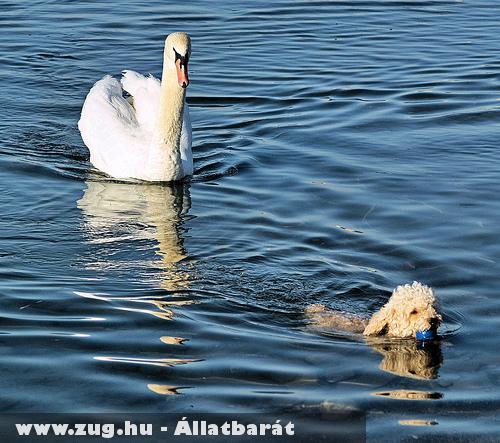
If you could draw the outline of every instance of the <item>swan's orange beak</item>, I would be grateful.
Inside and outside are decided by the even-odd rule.
[[[175,63],[176,67],[178,82],[179,86],[186,89],[189,84],[188,71],[187,61],[184,61],[180,59],[177,59]]]

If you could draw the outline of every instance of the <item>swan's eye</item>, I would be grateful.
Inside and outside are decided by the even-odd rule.
[[[178,59],[179,61],[180,59],[181,65],[186,65],[188,62],[188,55],[183,56],[176,51],[174,47],[173,50],[175,54],[175,61],[176,63]]]

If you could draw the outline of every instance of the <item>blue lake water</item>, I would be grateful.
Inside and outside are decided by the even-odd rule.
[[[368,440],[454,439],[495,441],[500,431],[500,324],[500,179],[500,60],[499,56],[500,6],[496,1],[268,1],[167,2],[118,2],[2,1],[0,16],[0,337],[0,409],[4,411],[265,412],[354,408],[366,412]],[[92,84],[105,74],[119,75],[123,68],[160,76],[164,36],[179,29],[191,34],[193,48],[188,96],[193,124],[195,174],[190,182],[173,186],[115,183],[93,170],[77,128],[81,105]],[[417,280],[432,285],[440,298],[444,317],[441,343],[426,349],[395,341],[373,345],[354,335],[311,329],[303,313],[306,306],[315,302],[356,314],[369,314],[383,305],[396,285]]]

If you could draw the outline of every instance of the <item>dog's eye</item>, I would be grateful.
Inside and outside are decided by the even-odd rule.
[[[412,310],[410,314],[413,315],[418,313],[419,312],[415,309],[413,310]]]

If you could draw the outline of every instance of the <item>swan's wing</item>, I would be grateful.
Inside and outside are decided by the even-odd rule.
[[[190,115],[189,111],[189,107],[187,103],[185,103],[184,109],[182,129],[181,135],[180,148],[182,162],[184,171],[186,175],[193,175],[193,169],[192,142],[192,131]]]
[[[78,125],[83,140],[89,149],[91,156],[91,161],[95,167],[117,178],[129,176],[129,167],[144,158],[144,150],[148,143],[149,134],[141,128],[137,120],[134,108],[122,95],[122,89],[120,83],[111,76],[106,76],[94,84],[86,98]]]
[[[128,70],[124,70],[121,82],[124,90],[128,92],[133,98],[133,106],[135,110],[138,123],[147,131],[152,132],[156,121],[158,111],[161,87],[159,80],[151,75],[146,77],[134,71]]]

